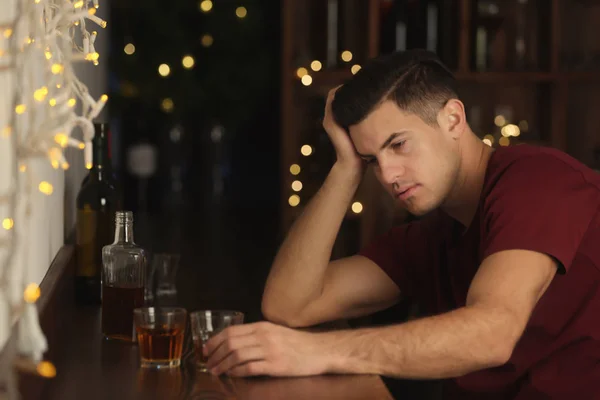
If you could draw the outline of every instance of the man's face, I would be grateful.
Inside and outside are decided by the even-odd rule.
[[[418,116],[404,112],[392,101],[388,100],[383,103],[358,124],[350,127],[349,133],[359,155],[374,167],[377,178],[398,203],[414,215],[423,215],[439,207],[448,196],[456,181],[460,162],[458,147],[451,133],[442,127],[428,125]]]

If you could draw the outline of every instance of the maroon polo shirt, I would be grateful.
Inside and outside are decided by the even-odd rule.
[[[524,145],[496,149],[490,158],[476,216],[466,232],[459,223],[439,210],[417,221],[393,228],[360,252],[375,262],[390,276],[404,294],[414,299],[425,314],[438,314],[464,306],[470,284],[481,262],[491,254],[508,249],[523,249],[548,254],[558,261],[558,273],[534,309],[525,331],[508,362],[502,366],[475,372],[446,382],[444,398],[477,399],[514,399],[525,400],[548,399],[600,399],[600,217],[598,212],[600,203],[600,175],[566,154],[553,149]]]

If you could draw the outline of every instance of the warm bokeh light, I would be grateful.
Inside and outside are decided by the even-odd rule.
[[[245,7],[241,6],[236,8],[236,16],[241,19],[246,17],[247,15],[247,10]]]
[[[5,230],[9,230],[13,228],[14,224],[14,222],[12,218],[4,218],[2,222],[2,226]]]
[[[503,127],[502,126],[501,132],[502,136],[507,137],[507,138],[512,136],[516,137],[520,135],[520,131],[518,126],[513,124],[508,124]]]
[[[510,144],[510,139],[508,137],[504,137],[504,136],[500,138],[498,142],[500,146],[509,146]]]
[[[166,98],[162,100],[161,105],[161,109],[165,112],[170,112],[173,110],[174,106],[173,100],[170,98]]]
[[[356,64],[351,67],[351,72],[353,75],[357,73],[361,68],[361,66],[357,64]]]
[[[363,205],[359,202],[354,202],[351,207],[352,211],[357,214],[361,213],[363,210]]]
[[[6,138],[10,136],[12,132],[12,130],[11,126],[7,126],[3,128],[1,132],[2,137],[4,137]]]
[[[296,180],[292,182],[291,187],[294,191],[298,192],[302,190],[303,186],[302,182],[298,180]]]
[[[489,146],[492,146],[492,141],[490,139],[484,138],[483,140],[483,144],[484,143]]]
[[[299,165],[297,164],[292,164],[290,167],[290,173],[293,175],[298,175],[301,171],[301,169]]]
[[[86,169],[90,170],[92,168],[93,164],[91,162],[87,162],[85,166],[86,168]]]
[[[168,76],[170,73],[170,69],[169,65],[165,64],[161,64],[158,69],[159,74],[164,77]]]
[[[28,169],[27,168],[26,164],[23,164],[19,165],[19,170],[20,172],[24,172]]]
[[[40,376],[47,378],[52,378],[56,376],[56,369],[54,365],[50,362],[47,361],[43,361],[38,364],[36,369]]]
[[[34,283],[30,283],[26,288],[24,292],[24,300],[28,303],[35,303],[38,299],[40,297],[41,293],[40,287],[36,284]]]
[[[290,206],[294,207],[298,206],[300,202],[300,198],[298,195],[294,194],[295,195],[291,195],[288,200]]]
[[[55,98],[51,98],[49,101],[49,105],[52,107],[56,106],[57,102]]]
[[[5,29],[3,34],[4,38],[8,38],[7,39],[12,35],[13,31],[11,28],[7,28],[9,29]]]
[[[304,86],[308,86],[311,85],[313,80],[311,76],[307,74],[301,78],[301,81]]]
[[[195,60],[191,55],[187,55],[183,57],[182,62],[183,67],[187,69],[192,69],[195,64]]]
[[[504,126],[507,122],[505,117],[502,115],[497,115],[494,119],[494,124],[499,127],[500,127]]]
[[[134,54],[136,49],[134,44],[130,43],[129,43],[124,46],[124,51],[127,55],[131,55]]]
[[[311,146],[309,145],[303,145],[301,148],[301,154],[305,156],[308,156],[312,154],[313,150]]]
[[[311,62],[311,69],[316,72],[316,71],[320,71],[322,68],[322,64],[319,60],[315,60]]]
[[[201,37],[201,43],[203,47],[209,47],[213,44],[214,40],[211,34],[206,34]]]
[[[346,62],[348,62],[352,60],[353,56],[351,52],[347,50],[346,50],[341,53],[341,59]]]
[[[68,106],[70,107],[74,107],[76,104],[76,99],[74,98],[70,98],[67,102]]]
[[[203,12],[208,12],[213,8],[213,4],[212,1],[208,0],[204,0],[199,3],[199,9]]]
[[[27,108],[25,104],[20,104],[15,107],[15,112],[18,114],[22,114],[26,111],[26,107]]]
[[[299,67],[296,71],[296,76],[297,74],[298,78],[302,78],[304,76],[308,74],[308,70],[304,67]]]

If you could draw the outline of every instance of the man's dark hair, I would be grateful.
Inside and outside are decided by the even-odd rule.
[[[419,116],[426,124],[437,125],[437,115],[440,109],[452,98],[458,98],[455,78],[451,71],[444,65],[434,53],[424,50],[408,50],[379,57],[369,61],[354,77],[337,90],[332,105],[333,116],[337,123],[346,129],[362,121],[382,102],[386,100],[393,100],[404,111]]]

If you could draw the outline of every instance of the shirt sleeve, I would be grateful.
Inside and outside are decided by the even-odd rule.
[[[569,270],[583,237],[598,209],[599,199],[599,191],[597,186],[587,181],[582,172],[557,157],[547,154],[542,154],[518,160],[509,165],[499,177],[483,203],[484,211],[484,229],[482,253],[483,259],[496,252],[513,249],[531,250],[549,255],[559,262],[559,273],[565,273]]]
[[[410,273],[409,269],[413,262],[411,258],[411,245],[415,245],[419,244],[417,237],[419,236],[418,221],[398,226],[392,228],[384,234],[371,241],[368,245],[359,252],[359,254],[370,259],[382,269],[396,284],[404,295],[410,296],[413,291],[413,278]]]

